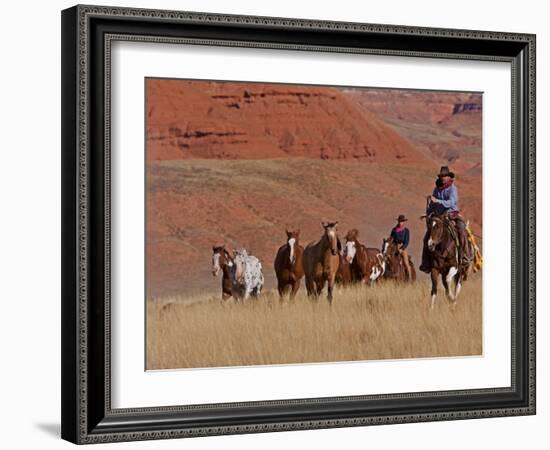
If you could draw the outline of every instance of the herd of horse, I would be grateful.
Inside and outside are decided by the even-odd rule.
[[[319,240],[310,243],[304,247],[300,243],[300,230],[286,230],[286,243],[278,249],[274,262],[278,291],[281,302],[287,294],[292,301],[299,290],[302,278],[304,278],[308,297],[317,299],[327,286],[327,301],[332,304],[334,285],[364,284],[371,287],[381,280],[393,280],[401,282],[415,282],[416,274],[412,260],[409,258],[411,273],[409,278],[397,243],[390,238],[384,238],[380,249],[367,247],[358,240],[359,230],[353,229],[346,233],[344,246],[338,235],[338,222],[321,222],[323,233]],[[437,293],[437,284],[440,275],[448,300],[455,302],[468,272],[468,267],[461,267],[458,261],[457,245],[445,220],[439,217],[427,217],[428,237],[427,246],[430,253],[432,289],[430,306],[434,306]],[[236,250],[230,253],[224,246],[214,246],[212,260],[213,265],[212,272],[215,276],[222,272],[222,298],[246,299],[250,296],[259,298],[264,282],[261,262],[254,256],[248,254],[245,249]]]

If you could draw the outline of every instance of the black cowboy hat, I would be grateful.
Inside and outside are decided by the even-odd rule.
[[[404,222],[409,220],[404,216],[406,215],[400,214],[396,220],[399,222]]]
[[[442,166],[438,175],[438,177],[447,176],[448,176],[454,179],[455,175],[454,173],[450,171],[448,166]]]

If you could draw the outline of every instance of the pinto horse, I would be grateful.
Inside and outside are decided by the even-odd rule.
[[[235,275],[235,267],[233,258],[225,248],[225,246],[212,246],[213,253],[212,256],[212,275],[217,276],[221,270],[222,274],[222,299],[226,300],[233,296],[233,287]]]
[[[406,268],[404,264],[402,255],[399,252],[398,244],[391,238],[383,238],[382,253],[386,263],[386,271],[384,276],[389,279],[393,279],[398,281],[407,282],[407,281],[414,282],[416,279],[416,272],[412,260],[409,255],[409,264],[411,272],[411,276],[410,281],[408,278]]]
[[[290,288],[290,300],[294,299],[299,289],[301,280],[304,274],[303,265],[303,257],[304,249],[299,243],[300,229],[291,231],[286,230],[287,239],[287,243],[280,247],[277,252],[274,262],[274,268],[278,284],[278,290],[281,303],[285,292]]]
[[[324,232],[322,236],[318,241],[309,243],[304,250],[303,261],[303,265],[308,296],[318,298],[322,291],[326,282],[328,291],[327,298],[330,304],[332,304],[334,286],[336,274],[339,268],[341,244],[338,237],[337,230],[337,226],[338,222],[332,222],[328,223],[322,222]]]
[[[372,287],[376,280],[384,274],[385,270],[385,262],[383,257],[377,248],[368,248],[358,241],[358,229],[352,229],[345,235],[346,243],[344,251],[345,260],[350,266],[352,277],[354,281],[358,281],[364,284],[369,283]]]
[[[452,225],[446,221],[445,217],[434,215],[430,215],[425,219],[427,220],[428,234],[427,246],[430,261],[432,286],[430,308],[434,307],[437,294],[437,290],[438,276],[441,275],[447,298],[455,307],[457,298],[461,290],[462,283],[467,275],[469,267],[464,267],[459,264],[458,249],[456,242],[450,229]],[[454,292],[452,291],[451,286],[454,281]]]

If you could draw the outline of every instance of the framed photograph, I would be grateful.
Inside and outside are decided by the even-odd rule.
[[[525,34],[75,5],[62,12],[62,438],[78,444],[535,414],[535,35]]]

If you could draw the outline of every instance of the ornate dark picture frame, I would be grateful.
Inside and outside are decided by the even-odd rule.
[[[76,6],[62,12],[62,438],[80,444],[89,443],[352,426],[535,414],[535,35],[524,34],[243,16],[89,6]],[[503,388],[306,399],[128,409],[113,409],[111,405],[110,302],[110,47],[114,40],[322,51],[510,62],[512,70],[512,295],[511,386]]]

